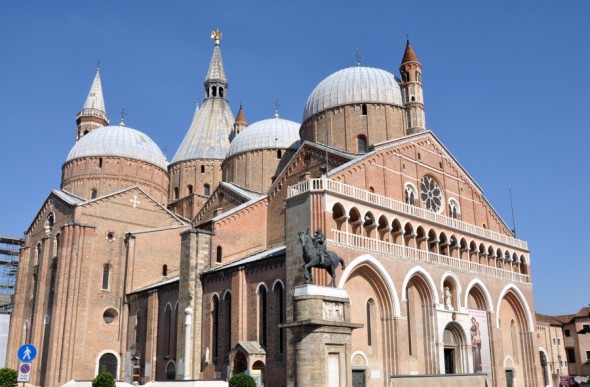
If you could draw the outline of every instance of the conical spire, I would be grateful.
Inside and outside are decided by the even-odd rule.
[[[101,81],[100,76],[100,68],[97,68],[96,74],[89,92],[82,109],[82,115],[86,109],[92,109],[97,110],[103,112],[106,116],[106,113],[104,101]]]
[[[408,38],[403,58],[401,64],[403,65],[404,63],[413,62],[419,62],[419,61],[410,43],[409,39]]]
[[[97,68],[96,73],[89,92],[87,96],[81,111],[77,115],[76,120],[77,126],[76,141],[91,131],[99,127],[106,126],[110,123],[109,122],[106,112],[101,81],[100,74],[100,68],[98,65]]]
[[[243,106],[241,105],[240,104],[239,110],[236,117],[235,122],[237,124],[247,125],[247,121],[243,110]]]
[[[216,82],[227,83],[227,81],[223,65],[220,49],[220,41],[222,34],[220,30],[216,30],[212,32],[211,37],[215,40],[215,44],[213,53],[206,78],[206,87],[208,82]]]
[[[221,32],[217,30],[212,32],[211,38],[215,39],[215,45],[205,83],[206,95],[200,108],[196,109],[189,129],[184,139],[173,158],[172,163],[188,160],[201,159],[218,159],[223,160],[228,150],[234,124],[234,117],[226,97],[227,83],[220,52],[219,43]]]

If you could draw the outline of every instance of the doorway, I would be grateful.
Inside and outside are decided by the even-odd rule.
[[[446,374],[454,374],[456,373],[455,366],[455,349],[453,348],[444,348],[445,373]]]
[[[506,380],[506,386],[509,387],[514,387],[514,379],[513,370],[505,370]]]
[[[365,370],[352,370],[352,387],[365,387]]]

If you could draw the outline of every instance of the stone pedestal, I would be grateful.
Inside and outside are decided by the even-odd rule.
[[[345,290],[336,288],[311,285],[296,286],[294,290],[293,303],[294,321],[281,326],[291,330],[295,352],[295,387],[351,387],[352,372],[351,367],[351,334],[353,329],[362,327],[362,324],[350,323],[350,300]]]

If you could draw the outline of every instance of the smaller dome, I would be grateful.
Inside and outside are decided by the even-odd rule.
[[[250,125],[235,137],[231,143],[230,148],[227,154],[226,159],[237,154],[253,150],[266,149],[280,149],[297,148],[300,142],[299,135],[300,124],[292,121],[283,119],[277,117],[256,122]]]
[[[357,66],[344,69],[331,74],[317,85],[308,98],[304,112],[303,121],[320,112],[339,106],[362,103],[374,103],[403,106],[401,90],[398,80],[390,73],[381,69]]]
[[[140,160],[158,166],[166,171],[168,163],[164,155],[158,146],[145,134],[137,130],[123,126],[107,126],[96,129],[79,139],[70,151],[67,157],[66,162],[79,158],[86,157],[114,156]]]

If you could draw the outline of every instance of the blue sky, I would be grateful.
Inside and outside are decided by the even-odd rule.
[[[587,117],[590,85],[590,3],[586,0],[562,2],[548,1],[429,1],[269,1],[141,1],[0,1],[0,125],[3,145],[0,158],[3,180],[0,204],[0,235],[22,236],[51,189],[59,187],[62,165],[75,140],[75,118],[87,95],[99,58],[106,105],[112,123],[118,123],[120,108],[125,105],[127,125],[145,132],[172,158],[187,130],[198,98],[203,99],[203,83],[212,51],[211,29],[223,30],[221,48],[229,84],[228,97],[235,115],[241,102],[250,123],[273,116],[275,98],[280,99],[280,116],[300,123],[306,99],[317,83],[336,70],[355,65],[354,49],[359,48],[363,65],[385,69],[397,75],[407,33],[423,66],[423,79],[427,124],[481,186],[487,198],[508,224],[512,224],[508,186],[512,187],[518,238],[529,241],[537,312],[552,314],[572,313],[589,304],[590,255],[585,245],[590,211],[582,194],[590,191],[588,149],[590,137]]]

